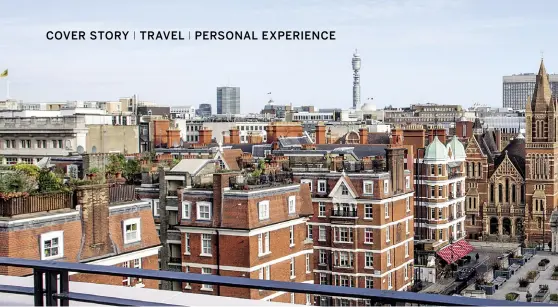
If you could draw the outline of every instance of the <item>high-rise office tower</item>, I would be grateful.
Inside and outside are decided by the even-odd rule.
[[[358,54],[357,50],[355,50],[352,60],[352,67],[354,72],[353,77],[353,107],[356,108],[360,109],[360,75],[359,73],[361,65],[361,60]]]
[[[515,110],[521,110],[525,109],[526,102],[529,96],[532,96],[535,88],[536,80],[536,75],[532,73],[525,73],[521,74],[513,75],[503,77],[503,108],[511,108]],[[558,74],[550,74],[549,77],[550,87],[553,95],[558,95]]]
[[[240,114],[240,87],[217,87],[217,114]]]

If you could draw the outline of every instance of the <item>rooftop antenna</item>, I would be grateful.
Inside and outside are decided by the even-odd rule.
[[[541,60],[545,59],[544,58],[544,51],[542,50],[540,51],[541,55]]]

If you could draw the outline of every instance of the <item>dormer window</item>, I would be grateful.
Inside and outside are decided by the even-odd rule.
[[[341,187],[342,189],[341,194],[344,195],[349,195],[349,191],[347,187],[345,186],[347,185],[342,185]]]

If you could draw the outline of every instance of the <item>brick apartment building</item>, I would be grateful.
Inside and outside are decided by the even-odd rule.
[[[133,186],[120,185],[110,186],[104,184],[77,187],[73,192],[65,192],[34,195],[0,200],[0,256],[6,257],[88,263],[100,265],[123,266],[156,270],[160,245],[150,208],[149,203],[136,200]],[[70,279],[76,281],[118,285],[157,288],[157,281],[132,279],[127,277],[74,274]],[[32,269],[9,267],[0,267],[0,275],[24,276],[32,274]]]
[[[396,142],[385,149],[386,157],[367,157],[359,160],[352,150],[324,152],[308,145],[302,150],[286,150],[282,153],[289,158],[295,181],[308,184],[311,192],[313,205],[313,215],[308,223],[307,236],[314,242],[314,282],[322,284],[388,290],[406,291],[411,286],[413,279],[413,227],[413,198],[412,173],[405,167],[412,166],[412,151],[408,152],[400,143]],[[349,299],[321,297],[315,299],[315,305],[357,305],[371,303]]]
[[[464,239],[466,235],[465,228],[465,163],[466,153],[463,145],[455,135],[447,144],[443,144],[437,135],[434,138],[425,149],[423,158],[416,176],[416,181],[418,188],[416,195],[417,205],[417,212],[415,230],[417,237],[416,245],[421,249],[417,259],[417,265],[427,265],[429,258],[436,254],[447,263],[452,263],[465,256],[474,249]]]
[[[306,236],[306,221],[312,212],[309,186],[293,183],[291,175],[281,171],[278,163],[267,165],[265,179],[244,175],[239,171],[219,171],[218,160],[206,164],[205,171],[192,174],[196,164],[205,162],[193,160],[188,162],[183,161],[179,165],[164,174],[164,181],[158,180],[162,196],[158,202],[161,239],[168,243],[168,270],[206,274],[309,283],[313,283],[313,244]],[[185,283],[173,283],[171,288],[178,291],[299,304],[311,304],[314,298],[310,295]],[[144,184],[142,197],[149,197],[149,188]],[[161,257],[161,265],[163,269],[165,257]],[[211,167],[214,174],[209,178]],[[153,190],[150,197],[155,198],[155,194]]]

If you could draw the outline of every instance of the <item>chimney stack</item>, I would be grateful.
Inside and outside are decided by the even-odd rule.
[[[359,129],[359,143],[362,144],[368,144],[368,128],[364,127]]]

